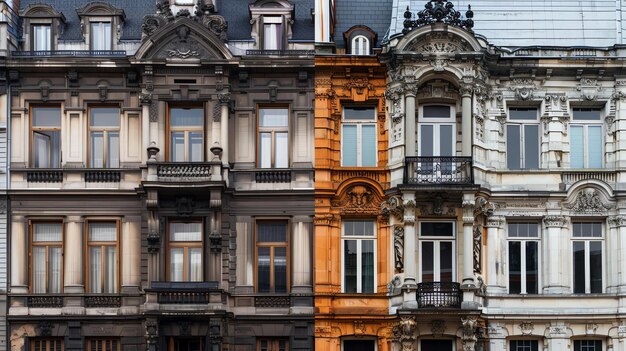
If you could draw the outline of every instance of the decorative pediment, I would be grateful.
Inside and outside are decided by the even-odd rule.
[[[608,210],[614,207],[614,204],[600,191],[594,188],[583,188],[569,201],[564,204],[564,207],[568,208],[575,214],[581,214],[585,215],[590,214],[595,214],[602,215],[606,214]]]
[[[20,17],[33,18],[60,18],[65,23],[65,18],[63,14],[55,10],[51,5],[45,4],[31,4],[21,11]]]
[[[450,1],[438,0],[431,0],[426,3],[423,10],[414,15],[410,10],[408,6],[404,14],[404,26],[403,33],[405,34],[416,28],[435,23],[443,23],[461,28],[471,32],[474,25],[473,16],[473,12],[470,5],[468,5],[468,9],[465,14],[466,19],[462,19],[461,13],[454,8],[454,4]]]
[[[357,184],[348,186],[336,199],[331,202],[332,206],[340,208],[340,215],[352,215],[377,216],[381,214],[381,206],[383,199],[374,188],[364,183]]]
[[[88,16],[120,16],[124,21],[125,17],[124,9],[117,8],[105,2],[98,1],[94,1],[87,4],[81,8],[78,8],[76,11],[79,17]]]

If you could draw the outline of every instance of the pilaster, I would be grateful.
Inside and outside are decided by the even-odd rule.
[[[568,270],[565,262],[571,261],[564,256],[567,251],[562,234],[562,228],[567,224],[567,218],[560,215],[548,215],[543,218],[543,226],[544,230],[543,237],[543,258],[544,266],[542,270],[545,274],[543,281],[543,294],[561,294],[568,293],[570,289],[567,283]]]

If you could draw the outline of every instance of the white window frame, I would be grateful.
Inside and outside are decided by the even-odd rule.
[[[39,23],[35,23],[31,25],[32,36],[31,34],[32,42],[32,51],[52,51],[52,25],[50,24]],[[47,28],[47,40],[44,41],[46,44],[44,49],[40,49],[36,46],[42,42],[38,40],[37,35],[38,34],[36,28],[43,27]]]
[[[262,50],[283,50],[283,45],[285,33],[284,28],[284,23],[282,15],[263,15],[262,30],[263,34],[262,41],[263,39],[262,46]],[[273,48],[268,47],[268,42],[266,36],[266,25],[275,26],[281,32],[277,42],[275,43],[277,47]]]
[[[369,240],[373,241],[374,267],[374,283],[373,281],[374,289],[373,293],[377,293],[377,269],[378,263],[377,246],[378,242],[377,229],[377,221],[374,219],[345,219],[341,225],[341,289],[342,293],[345,293],[345,259],[344,255],[345,251],[345,240],[357,240],[357,293],[362,293],[362,245],[359,244],[365,240]],[[372,223],[373,227],[373,236],[368,236],[363,235],[359,236],[346,236],[344,223],[351,220],[368,221]]]
[[[597,108],[600,112],[600,120],[574,120],[574,110],[578,108],[586,108],[579,106],[573,106],[571,112],[572,118],[570,124],[570,132],[573,127],[583,127],[583,169],[589,168],[589,141],[588,143],[589,134],[588,130],[590,126],[600,127],[601,131],[601,142],[600,140],[601,148],[601,168],[605,168],[605,140],[604,135],[605,131],[604,124],[604,108],[597,106],[589,107],[595,109]],[[570,138],[570,156],[571,152],[572,141]],[[571,166],[571,159],[570,161],[570,168]]]
[[[107,18],[108,19],[96,20],[89,22],[90,28],[89,27],[90,35],[90,50],[95,51],[108,51],[113,50],[113,21]],[[104,24],[109,24],[110,30],[109,37],[111,38],[108,42],[103,40],[102,42],[106,44],[105,48],[94,48],[94,38],[96,34],[95,25],[102,25]],[[97,31],[100,36],[106,37],[105,30],[102,28]]]
[[[520,253],[521,255],[520,262],[521,268],[521,290],[519,294],[523,295],[528,294],[526,283],[526,253],[525,248],[526,242],[537,241],[538,264],[537,262],[537,294],[540,294],[542,290],[542,262],[541,257],[542,249],[541,240],[542,228],[540,223],[531,221],[526,223],[537,224],[538,233],[538,237],[511,237],[509,233],[508,226],[509,224],[518,223],[524,223],[524,221],[517,221],[513,220],[508,222],[506,227],[507,233],[506,258],[507,258],[506,277],[506,284],[507,292],[510,292],[510,279],[509,275],[510,263],[508,259],[510,255],[508,242],[520,241],[525,244]],[[529,295],[535,295],[534,293]]]
[[[456,107],[448,104],[441,104],[433,103],[431,104],[423,104],[419,106],[419,109],[417,125],[417,145],[415,145],[418,152],[418,156],[422,156],[422,149],[419,144],[420,140],[422,140],[422,130],[421,126],[428,125],[433,125],[433,151],[434,157],[441,156],[440,144],[436,142],[439,141],[441,137],[440,127],[447,125],[452,127],[452,156],[455,156],[456,152]],[[450,116],[446,118],[436,118],[432,117],[424,118],[424,106],[445,106],[450,107]]]
[[[366,36],[362,35],[357,35],[352,38],[351,43],[351,54],[354,55],[364,56],[365,55],[370,55],[370,41]]]
[[[340,141],[341,141],[341,167],[377,167],[378,163],[378,131],[376,111],[376,107],[372,106],[371,109],[373,113],[373,119],[369,120],[358,120],[354,119],[348,120],[345,119],[346,108],[352,108],[356,106],[342,106],[342,121]],[[344,131],[343,129],[344,125],[355,125],[357,129],[357,139],[356,143],[357,153],[357,165],[344,165]],[[363,146],[362,133],[362,125],[373,125],[376,138],[374,142],[375,150],[375,166],[363,166],[362,151]],[[368,106],[363,106],[363,108],[371,108]]]
[[[418,248],[421,254],[422,250],[422,242],[433,242],[433,282],[440,282],[441,276],[440,255],[434,254],[440,252],[440,242],[452,242],[452,282],[457,282],[457,268],[456,249],[457,227],[456,223],[452,220],[424,220],[422,221],[418,221]],[[432,222],[437,222],[452,223],[452,236],[422,236],[421,231],[421,223],[430,223]],[[422,283],[422,258],[420,254],[418,265],[418,282]]]
[[[362,338],[352,337],[342,337],[341,340],[341,351],[344,351],[344,342],[347,341],[356,340],[369,341],[373,341],[374,345],[374,350],[377,351],[378,351],[378,342],[377,338],[366,337]]]
[[[529,170],[526,165],[526,159],[527,159],[525,147],[526,142],[525,129],[525,125],[536,125],[538,134],[537,138],[539,143],[537,146],[538,151],[537,158],[538,169],[541,169],[541,134],[542,136],[541,125],[539,122],[540,108],[535,106],[510,106],[507,110],[507,120],[505,128],[505,138],[507,145],[507,153],[508,151],[508,142],[509,144],[508,129],[508,125],[517,125],[520,130],[519,150],[520,150],[520,170]],[[534,119],[510,119],[510,110],[520,108],[536,109],[537,113]],[[507,169],[511,169],[508,163],[508,158],[506,164]]]
[[[570,226],[570,237],[571,241],[570,246],[570,257],[569,257],[571,265],[570,271],[571,281],[571,290],[572,294],[577,294],[582,295],[582,293],[575,293],[574,280],[574,255],[573,246],[574,242],[584,242],[585,260],[584,259],[585,269],[585,290],[584,294],[591,294],[590,263],[590,257],[589,244],[593,241],[601,241],[602,259],[602,268],[601,272],[602,282],[602,291],[599,293],[606,293],[606,277],[607,279],[606,270],[607,263],[606,258],[606,226],[604,222],[600,220],[573,220]],[[573,223],[585,223],[583,222],[600,223],[602,228],[602,237],[574,237],[573,228]]]

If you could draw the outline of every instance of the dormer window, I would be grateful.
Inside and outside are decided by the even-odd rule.
[[[90,37],[91,50],[112,50],[111,22],[90,22],[90,31],[91,39]]]
[[[289,49],[288,42],[292,35],[291,26],[294,16],[294,5],[285,0],[258,0],[249,5],[252,27],[251,37],[256,41],[258,49],[265,50],[282,50]]]
[[[55,42],[65,21],[65,17],[51,6],[44,4],[32,4],[25,8],[20,14],[23,20],[24,40],[24,50],[36,52],[41,52],[36,55],[42,55],[42,52],[51,51],[55,50]]]
[[[282,50],[282,18],[279,16],[265,16],[263,19],[263,49],[268,50]]]
[[[52,47],[51,26],[48,24],[37,24],[32,26],[32,35],[33,51],[50,51]]]
[[[359,36],[355,36],[352,40],[351,47],[351,53],[354,55],[369,55],[370,46],[370,42],[369,39],[362,35],[357,35]]]
[[[84,30],[85,40],[90,50],[97,51],[105,51],[114,50],[116,45],[119,41],[125,18],[125,14],[123,10],[115,7],[107,3],[95,1],[88,4],[81,8],[76,10],[81,22],[81,25]]]
[[[369,28],[361,25],[357,25],[352,27],[343,33],[344,38],[346,47],[346,53],[353,55],[370,55],[372,48],[376,43],[376,33]]]

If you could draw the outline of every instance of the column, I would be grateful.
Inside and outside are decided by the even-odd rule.
[[[405,156],[416,156],[416,119],[415,92],[416,88],[412,86],[407,86],[405,89]]]
[[[469,84],[461,87],[462,101],[462,156],[471,157],[472,155],[472,141],[473,137],[472,130],[472,88]]]
[[[564,248],[561,242],[561,232],[566,222],[566,218],[559,215],[548,215],[543,218],[544,233],[543,248],[543,258],[544,266],[541,268],[545,278],[543,279],[544,283],[543,290],[543,294],[562,294],[570,291],[565,285],[563,274],[569,271],[563,262],[571,262],[571,258],[567,257],[562,257],[562,252],[567,252]]]
[[[27,273],[28,266],[27,261],[28,253],[26,220],[24,216],[14,215],[11,222],[11,250],[10,254],[11,262],[11,293],[28,293],[28,284]]]
[[[142,110],[141,119],[141,126],[142,140],[141,145],[142,149],[141,154],[141,159],[142,163],[147,161],[148,156],[144,148],[147,148],[151,141],[149,133],[150,129],[150,106],[153,102],[152,101],[152,95],[145,92],[141,94],[141,106]]]
[[[501,228],[505,221],[503,217],[494,216],[487,219],[487,293],[506,293],[506,286],[504,277],[503,264],[502,239],[500,236]]]
[[[609,251],[611,246],[616,246],[617,251],[615,256],[617,264],[616,271],[616,275],[618,276],[617,283],[617,289],[616,293],[621,294],[626,293],[626,219],[622,216],[609,217],[608,221],[611,231],[610,236],[617,239],[611,241],[617,245],[607,244]]]
[[[292,280],[292,292],[297,293],[308,293],[312,292],[311,275],[311,262],[312,248],[310,236],[311,236],[311,229],[310,217],[300,216],[294,218],[294,224],[292,254],[293,271]]]
[[[138,293],[141,283],[141,216],[126,216],[123,218],[120,236],[121,243],[121,252],[122,256],[121,263],[121,281],[122,285],[121,290],[122,293]]]
[[[81,293],[85,292],[84,275],[83,267],[85,266],[83,261],[84,253],[84,247],[83,242],[84,235],[83,231],[84,225],[84,221],[82,217],[78,216],[67,216],[65,223],[64,254],[63,263],[64,261],[64,293]]]
[[[403,307],[408,308],[417,308],[416,294],[417,262],[417,252],[415,218],[415,193],[405,193],[403,196],[404,216],[403,214],[404,226],[404,281],[403,285],[404,295],[404,300]]]
[[[229,127],[228,129],[229,121],[229,104],[231,96],[229,92],[219,94],[219,99],[221,107],[221,121],[220,119],[221,132],[220,143],[223,150],[222,153],[222,164],[227,167],[229,163],[229,146]]]
[[[473,192],[469,194],[463,194],[463,239],[462,243],[463,247],[463,264],[462,266],[463,278],[462,285],[470,287],[475,287],[473,267],[473,235],[474,213],[475,201]]]

